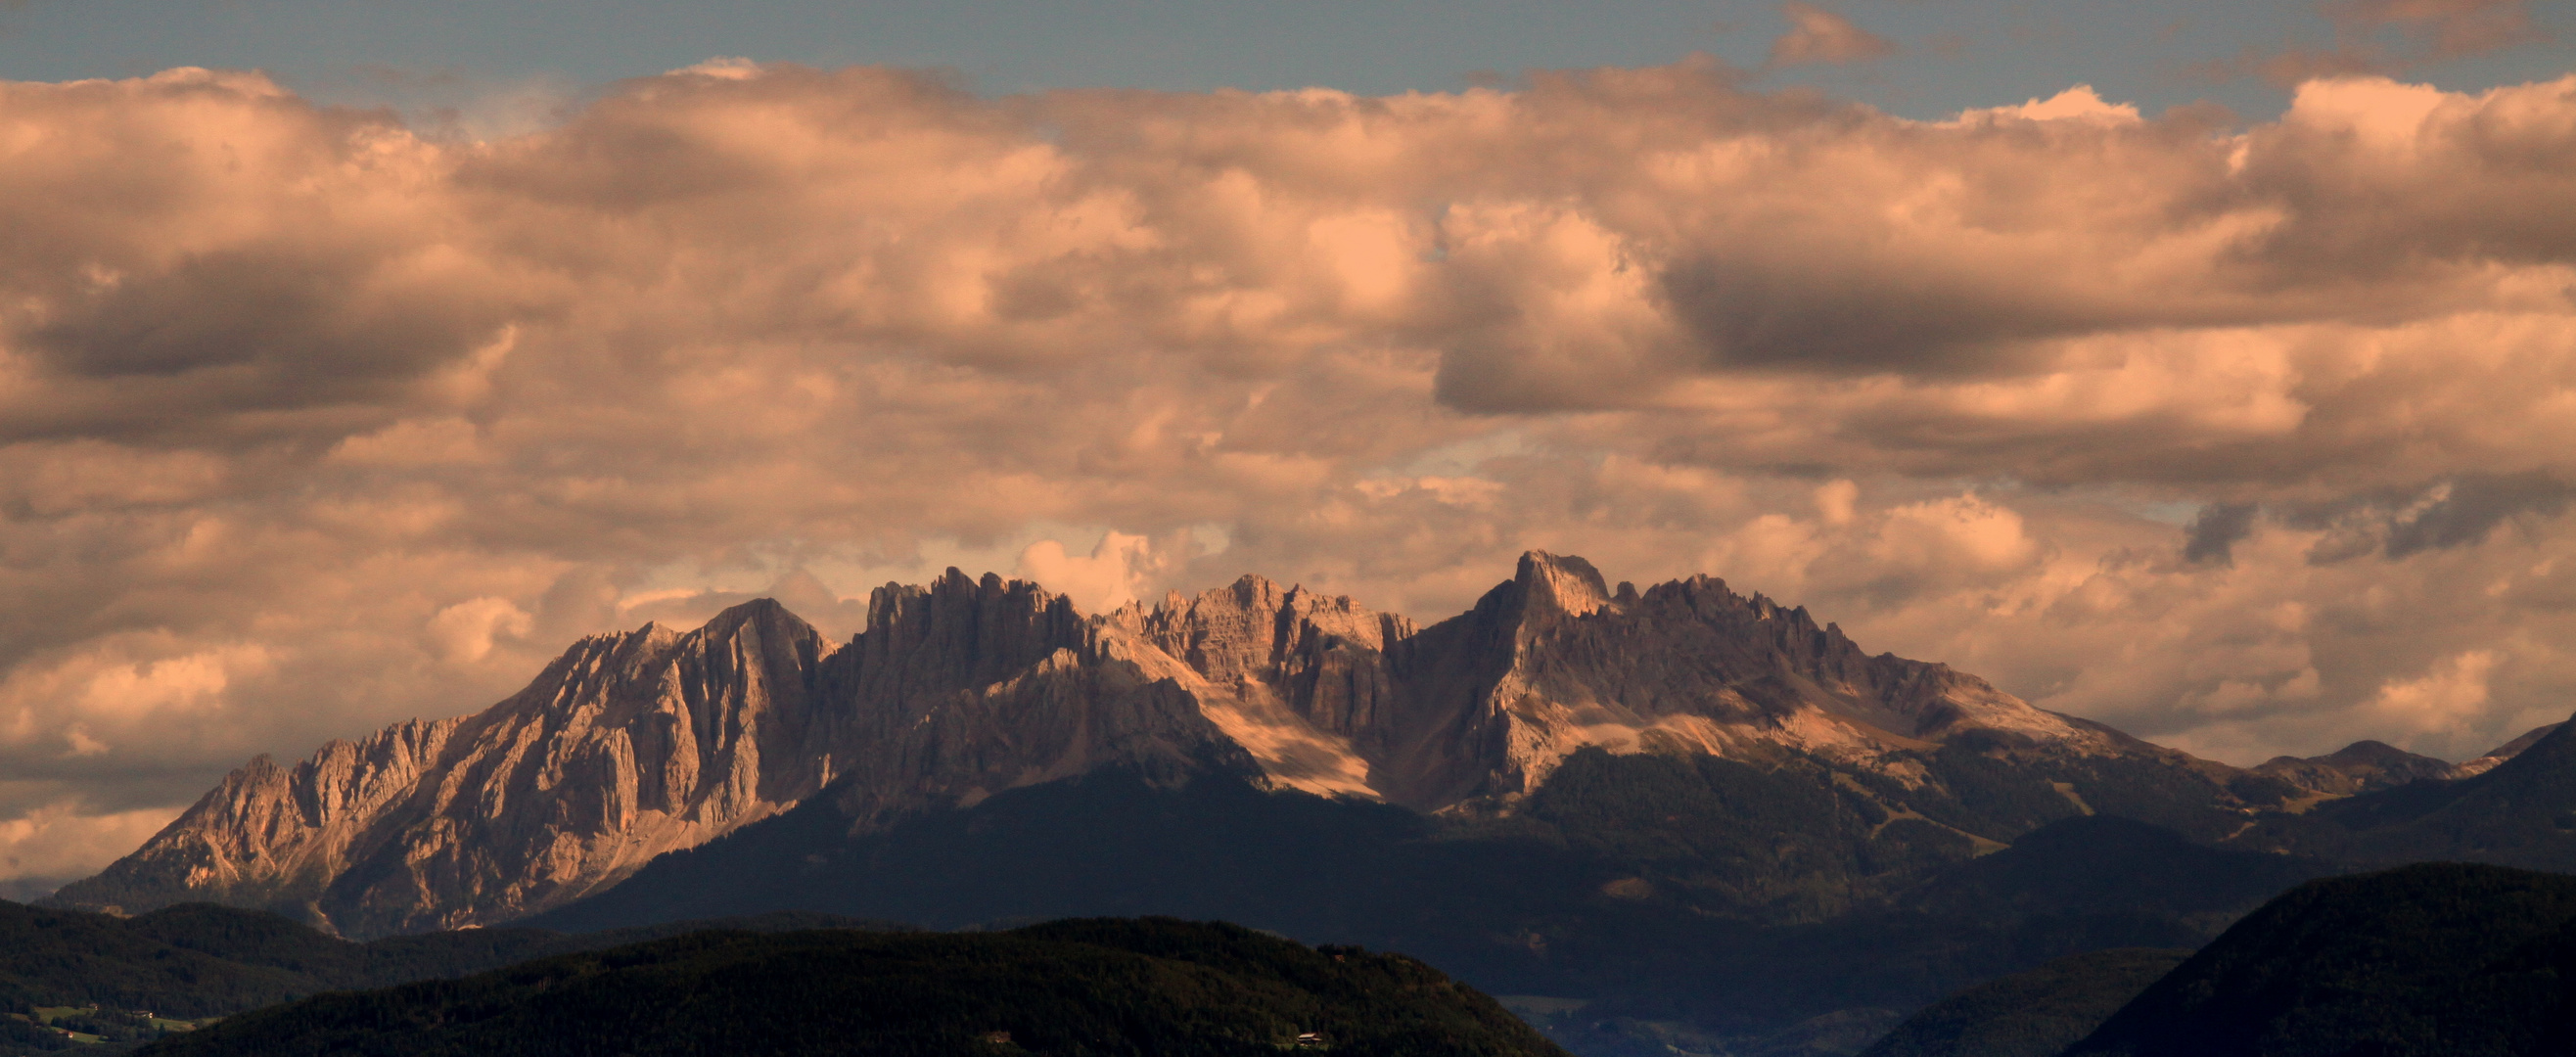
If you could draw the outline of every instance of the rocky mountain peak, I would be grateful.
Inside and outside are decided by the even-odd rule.
[[[1028,581],[1004,579],[991,573],[973,579],[952,566],[925,587],[890,583],[871,591],[866,629],[851,644],[864,696],[905,699],[996,684],[1063,649],[1081,649],[1086,641],[1083,619],[1068,600]]]
[[[1377,652],[1413,633],[1412,623],[1397,615],[1375,613],[1346,596],[1320,594],[1301,587],[1282,588],[1266,578],[1248,574],[1229,585],[1186,598],[1174,591],[1149,612],[1133,605],[1098,619],[1104,624],[1127,630],[1216,684],[1231,685],[1250,680],[1276,682],[1293,674],[1315,651],[1337,643]]]
[[[1581,616],[1590,614],[1612,604],[1612,595],[1602,576],[1592,564],[1580,557],[1559,556],[1532,549],[1521,556],[1512,585],[1523,600],[1526,614],[1551,616]]]

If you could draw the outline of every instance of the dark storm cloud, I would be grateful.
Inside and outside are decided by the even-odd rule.
[[[2252,534],[2260,508],[2254,504],[2213,504],[2203,508],[2186,528],[2186,541],[2182,556],[2187,562],[2233,565],[2233,546]]]
[[[2576,488],[2539,472],[2508,476],[2463,475],[2430,490],[2418,502],[2390,516],[2385,554],[2395,560],[2428,549],[2470,546],[2484,541],[2496,528],[2510,520],[2529,516],[2548,517],[2565,511],[2576,496]]]

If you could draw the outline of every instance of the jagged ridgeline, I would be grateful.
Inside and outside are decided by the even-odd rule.
[[[1711,912],[1769,920],[1820,920],[2058,818],[2100,811],[2148,820],[2208,840],[2242,827],[2245,812],[2304,793],[2294,786],[2150,745],[2097,724],[2040,710],[1947,666],[1864,652],[1833,626],[1705,577],[1612,590],[1588,562],[1533,552],[1470,612],[1430,626],[1252,576],[1197,596],[1088,616],[1033,583],[950,573],[926,587],[888,585],[872,593],[867,630],[836,646],[773,601],[749,602],[688,633],[656,625],[578,642],[522,692],[474,716],[401,724],[285,768],[262,758],[240,769],[135,854],[57,894],[58,904],[136,912],[188,899],[276,909],[356,937],[510,921],[608,891],[655,860],[807,805],[853,837],[1084,775],[1122,773],[1164,790],[1207,780],[1469,821],[1529,815],[1571,826],[1618,867],[1613,897],[1674,897]]]

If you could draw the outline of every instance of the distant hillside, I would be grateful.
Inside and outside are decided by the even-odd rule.
[[[1861,1057],[2051,1057],[2099,1027],[2112,1014],[2187,958],[2189,951],[2129,948],[2089,952],[2062,958],[2035,969],[1980,984],[1919,1011],[1862,1053]]]
[[[2251,914],[2113,1015],[2066,1057],[2516,1057],[2576,1053],[2576,898],[2576,877],[2497,867],[2453,863],[2416,865],[2373,874],[2310,882]]]
[[[2279,756],[2251,769],[2252,773],[2284,781],[2310,792],[2339,796],[2402,786],[2415,781],[2455,779],[2477,773],[2457,764],[2404,751],[2375,740],[2363,740],[2328,755],[2304,758]],[[2508,745],[2497,752],[2518,752],[2522,746]]]
[[[2538,728],[2484,756],[2457,767],[2458,778],[2416,780],[2341,797],[2326,796],[2300,810],[2258,812],[2223,843],[2238,848],[2296,852],[2342,863],[2353,869],[2383,868],[2419,862],[2460,861],[2576,873],[2576,724],[2561,723]]]
[[[868,1054],[888,1057],[1021,1054],[1264,1057],[1311,1048],[1335,1054],[1398,1057],[1564,1057],[1564,1052],[1489,998],[1412,959],[1345,948],[1311,948],[1235,926],[1160,920],[1091,919],[1050,923],[1003,933],[895,934],[836,931],[772,933],[712,932],[538,961],[467,978],[361,993],[327,995],[238,1017],[143,1049],[151,1057],[445,1057],[545,1057],[597,1053],[650,1057]]]

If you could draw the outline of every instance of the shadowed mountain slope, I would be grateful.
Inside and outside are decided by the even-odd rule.
[[[2052,1057],[2095,1030],[2116,1011],[2189,957],[2189,951],[2119,948],[2073,955],[1973,987],[1920,1010],[1861,1053],[1861,1057]]]
[[[2267,815],[2237,841],[2249,847],[2295,848],[2350,863],[2381,865],[2440,860],[2484,862],[2558,871],[2576,871],[2576,726],[2561,723],[2500,763],[2468,777],[2450,781],[2423,781],[2324,803],[2301,815]]]
[[[1904,905],[1927,912],[1973,916],[2147,912],[2173,912],[2228,921],[2303,881],[2344,871],[2339,865],[2312,857],[2217,848],[2191,842],[2176,832],[2129,819],[2107,816],[2085,816],[2052,823],[2021,837],[2010,848],[1958,865],[1900,898]]]
[[[1968,861],[1969,841],[1931,823],[1867,816],[1828,766],[1801,758],[1768,768],[1715,757],[1610,753],[1594,747],[1571,755],[1517,813],[1494,819],[1440,819],[1373,802],[1268,792],[1243,779],[1204,774],[1179,785],[1116,769],[1003,793],[975,805],[856,835],[825,799],[658,862],[615,889],[527,921],[575,931],[790,906],[940,927],[1152,910],[1232,920],[1315,942],[1349,942],[1416,955],[1493,994],[1549,996],[1580,1011],[1545,1019],[1551,1034],[1585,1054],[1659,1053],[1677,1030],[1734,1053],[1811,1020],[1899,1014],[1971,983],[2078,951],[2121,946],[2189,946],[2208,941],[2234,916],[2316,868],[2275,855],[2204,848],[2142,823],[2078,815],[2024,836],[2021,845]],[[2127,838],[2149,849],[2132,886],[2099,896],[2082,888],[2104,846]],[[1923,906],[1854,898],[1873,879],[1922,877]],[[1965,892],[1979,905],[1950,907]]]

